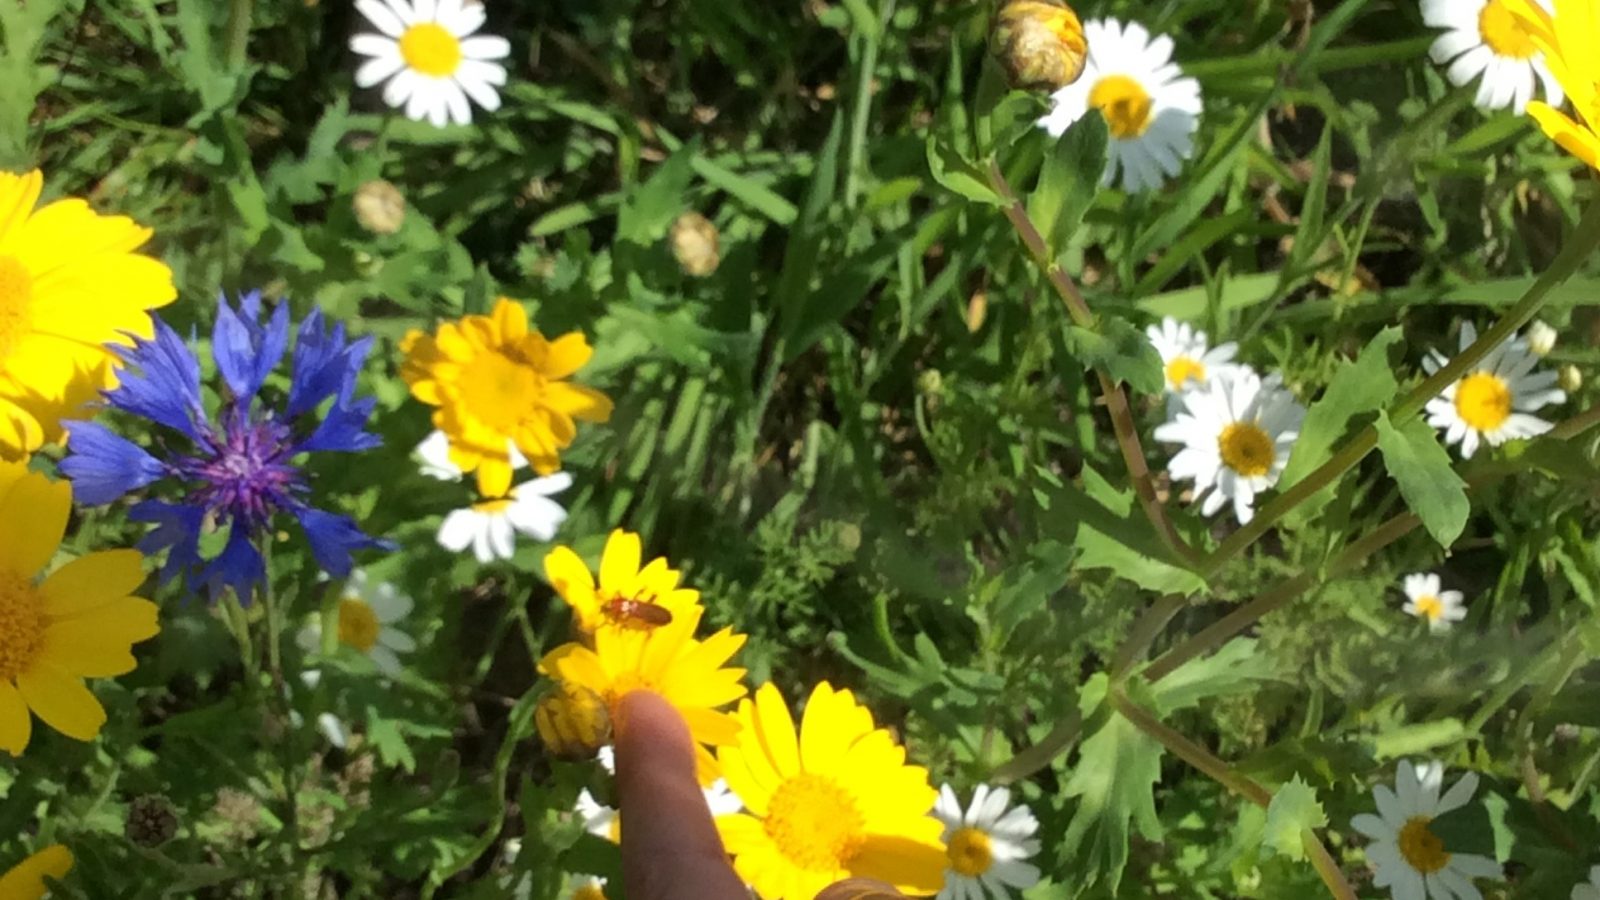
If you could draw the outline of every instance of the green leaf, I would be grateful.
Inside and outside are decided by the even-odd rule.
[[[1115,488],[1087,465],[1083,472],[1084,490],[1065,484],[1048,490],[1036,488],[1034,494],[1042,524],[1057,540],[1074,545],[1079,554],[1075,567],[1081,570],[1107,570],[1146,589],[1160,593],[1194,594],[1205,589],[1205,582],[1192,572],[1163,560],[1164,548],[1146,519],[1132,510],[1134,499],[1132,492]]]
[[[1302,836],[1305,831],[1324,827],[1328,820],[1322,805],[1318,802],[1315,791],[1297,776],[1276,790],[1268,807],[1265,827],[1262,840],[1265,847],[1271,852],[1300,862],[1305,859],[1304,841]]]
[[[694,176],[692,160],[698,153],[698,147],[692,143],[673,154],[644,182],[632,190],[624,201],[618,215],[617,240],[648,246],[664,238],[670,225],[686,208],[685,195]]]
[[[1114,380],[1127,383],[1135,392],[1158,395],[1163,389],[1162,359],[1147,337],[1128,321],[1106,315],[1100,319],[1097,331],[1069,325],[1066,336],[1069,351],[1084,367],[1106,371]]]
[[[1042,233],[1052,252],[1058,254],[1064,249],[1070,236],[1077,229],[1099,190],[1107,154],[1108,132],[1103,115],[1085,115],[1073,124],[1061,138],[1052,142],[1043,161],[1037,185],[1028,202],[1028,215]]]
[[[1433,429],[1420,419],[1413,419],[1396,428],[1385,413],[1381,413],[1375,423],[1378,433],[1378,447],[1408,506],[1421,520],[1431,535],[1444,547],[1449,547],[1464,529],[1470,509],[1464,483],[1452,467],[1448,453],[1438,441]]]
[[[1462,722],[1455,718],[1445,718],[1427,722],[1393,728],[1375,736],[1372,741],[1373,755],[1380,760],[1399,758],[1423,753],[1454,742],[1462,738],[1466,733]]]
[[[1001,198],[990,188],[982,171],[977,165],[961,156],[959,152],[949,145],[940,142],[930,133],[926,149],[930,173],[936,182],[947,189],[971,200],[997,206],[1001,205]]]
[[[1275,672],[1269,655],[1257,653],[1258,643],[1253,639],[1243,638],[1229,642],[1216,653],[1192,659],[1150,687],[1156,707],[1163,715],[1189,708],[1208,698],[1238,694],[1257,689],[1261,682],[1274,678]]]
[[[796,207],[786,199],[751,177],[734,172],[708,158],[696,155],[691,161],[693,169],[706,183],[722,190],[778,224],[788,226],[794,222],[798,214]]]
[[[1128,843],[1131,827],[1148,840],[1160,840],[1163,832],[1154,806],[1154,786],[1160,779],[1161,746],[1122,716],[1113,712],[1099,729],[1080,745],[1078,761],[1062,792],[1066,798],[1077,798],[1076,808],[1062,840],[1063,863],[1086,887],[1104,879],[1115,894],[1128,859]],[[1083,689],[1080,702],[1086,717],[1094,712],[1106,690],[1106,675],[1097,673]]]

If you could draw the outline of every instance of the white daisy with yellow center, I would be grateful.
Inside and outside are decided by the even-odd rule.
[[[1173,42],[1169,36],[1153,37],[1138,23],[1105,19],[1088,21],[1083,27],[1089,50],[1081,78],[1051,95],[1052,109],[1038,123],[1057,138],[1092,108],[1103,113],[1111,135],[1103,183],[1110,185],[1120,171],[1122,188],[1130,193],[1158,189],[1168,177],[1175,176],[1194,150],[1193,139],[1202,107],[1199,83],[1183,74],[1172,60]]]
[[[414,639],[394,626],[412,612],[414,602],[387,582],[373,584],[364,571],[355,570],[346,582],[339,600],[335,619],[338,645],[369,657],[383,675],[397,676],[402,668],[398,654],[412,652],[416,646]],[[320,653],[323,640],[323,618],[317,615],[309,618],[297,637],[298,645],[309,654]]]
[[[1159,326],[1151,325],[1146,330],[1147,335],[1162,359],[1166,390],[1170,394],[1177,394],[1193,386],[1205,384],[1211,376],[1230,366],[1237,352],[1237,344],[1228,342],[1209,349],[1206,332],[1192,328],[1189,324],[1167,316]]]
[[[574,809],[586,831],[595,836],[613,843],[620,843],[621,823],[618,809],[599,802],[586,787],[579,794]],[[724,779],[718,778],[709,786],[702,786],[702,793],[713,818],[740,812],[743,808],[743,802],[731,790]],[[608,774],[615,775],[614,747],[608,745],[600,748],[597,754],[597,759]]]
[[[364,89],[388,81],[383,90],[384,101],[410,119],[442,127],[452,121],[463,126],[471,121],[470,99],[489,112],[498,109],[501,100],[495,88],[507,82],[506,68],[497,61],[510,55],[510,43],[503,37],[475,34],[487,19],[483,4],[466,0],[355,0],[357,9],[379,33],[358,34],[351,39],[350,48],[368,58],[355,73],[356,84]]]
[[[470,548],[480,564],[512,558],[515,550],[515,536],[519,533],[542,542],[551,540],[567,516],[566,510],[551,497],[569,488],[573,482],[570,473],[559,472],[514,486],[506,496],[481,501],[468,507],[450,512],[441,523],[437,537],[440,545],[456,553]],[[421,472],[434,478],[455,479],[461,477],[461,470],[450,458],[448,440],[437,440],[443,434],[436,432],[415,449]],[[517,454],[512,460],[513,466],[527,463]]]
[[[1564,402],[1567,394],[1556,385],[1560,376],[1554,371],[1533,371],[1540,361],[1523,338],[1514,338],[1493,349],[1476,367],[1426,404],[1427,423],[1444,431],[1446,444],[1459,444],[1462,458],[1470,459],[1484,441],[1494,448],[1510,440],[1534,437],[1550,430],[1551,424],[1529,413],[1548,404]],[[1430,375],[1446,365],[1448,358],[1433,350],[1422,364]],[[1469,322],[1461,324],[1460,347],[1464,350],[1478,339],[1475,327]]]
[[[442,431],[434,430],[415,448],[414,454],[419,464],[419,469],[425,476],[446,481],[460,481],[464,476],[464,472],[450,457],[449,451],[450,445],[448,436]],[[513,441],[508,440],[508,453],[513,472],[525,468],[530,464]]]
[[[1447,78],[1455,85],[1464,86],[1481,77],[1475,99],[1476,106],[1488,110],[1511,108],[1518,115],[1523,114],[1535,91],[1535,79],[1542,85],[1547,102],[1554,107],[1562,105],[1564,95],[1526,29],[1505,0],[1421,0],[1425,24],[1445,30],[1431,46],[1430,55],[1436,64],[1447,67]],[[1549,10],[1548,1],[1538,0]]]
[[[571,878],[564,900],[606,900],[604,889],[607,883],[607,879],[603,877],[584,875]]]
[[[1437,633],[1448,630],[1453,623],[1463,620],[1467,615],[1462,591],[1441,591],[1442,584],[1439,575],[1428,573],[1418,573],[1405,576],[1401,585],[1407,598],[1402,611],[1427,621],[1430,631]]]
[[[1274,486],[1286,465],[1306,411],[1281,384],[1277,374],[1264,379],[1247,367],[1232,367],[1181,394],[1173,420],[1158,427],[1154,433],[1156,440],[1184,445],[1167,466],[1172,479],[1193,481],[1195,499],[1202,501],[1201,513],[1210,517],[1231,499],[1236,517],[1241,524],[1251,521],[1256,495]]]
[[[936,900],[1008,900],[1014,888],[1018,891],[1033,887],[1040,879],[1040,869],[1026,860],[1040,852],[1040,844],[1034,837],[1040,825],[1025,805],[1011,806],[1009,790],[980,785],[975,789],[970,805],[964,813],[956,795],[948,784],[942,787],[933,814],[944,826],[942,841],[946,845],[948,862],[943,886]]]
[[[1393,899],[1402,900],[1482,900],[1482,895],[1471,878],[1501,878],[1501,867],[1495,860],[1479,855],[1449,852],[1430,826],[1436,817],[1464,806],[1472,799],[1478,780],[1475,774],[1467,773],[1441,797],[1443,765],[1437,761],[1419,765],[1404,760],[1399,764],[1395,790],[1380,784],[1373,789],[1378,814],[1359,814],[1352,821],[1352,827],[1373,841],[1365,847],[1368,858],[1375,870],[1374,886],[1390,888]]]

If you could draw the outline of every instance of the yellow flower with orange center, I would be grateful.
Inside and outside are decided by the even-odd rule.
[[[56,844],[48,846],[27,858],[0,876],[0,900],[40,900],[47,892],[46,878],[58,881],[64,878],[73,866],[74,860],[72,854],[62,845]]]
[[[152,233],[126,217],[98,215],[80,198],[61,199],[35,209],[43,186],[42,174],[36,170],[21,176],[0,171],[0,459],[18,459],[61,436],[60,421],[81,415],[100,389],[114,387],[117,359],[111,346],[132,346],[132,335],[148,338],[153,334],[149,310],[169,304],[176,296],[170,269],[158,260],[133,252],[148,241]]]
[[[406,357],[401,374],[418,401],[437,407],[432,421],[449,439],[449,460],[463,472],[476,471],[479,491],[489,497],[505,496],[511,485],[513,466],[511,448],[515,445],[539,474],[548,475],[560,468],[560,454],[576,439],[576,421],[605,422],[612,413],[612,402],[601,392],[565,380],[589,361],[593,351],[582,334],[573,331],[551,341],[529,326],[526,310],[514,301],[501,297],[490,315],[471,315],[440,325],[435,335],[412,330],[400,345]]]
[[[1527,111],[1551,139],[1590,166],[1600,169],[1600,64],[1600,8],[1591,0],[1553,0],[1554,14],[1539,0],[1502,0],[1521,22],[1531,42],[1543,54],[1545,65],[1563,89],[1577,117],[1569,116],[1550,104],[1535,102],[1528,104]]]
[[[943,825],[929,814],[937,798],[925,768],[907,765],[905,751],[885,729],[875,728],[871,713],[846,690],[835,690],[825,682],[817,685],[806,705],[798,731],[780,692],[769,682],[739,704],[739,743],[718,749],[723,776],[749,812],[717,817],[717,825],[738,874],[765,900],[810,900],[824,887],[849,877],[875,878],[913,895],[935,894],[943,884],[946,853],[941,840]]]
[[[546,574],[557,593],[572,607],[578,628],[587,635],[607,627],[635,630],[649,630],[669,622],[699,606],[699,591],[679,587],[680,573],[669,567],[666,558],[656,558],[641,568],[642,550],[639,535],[618,529],[611,533],[603,551],[597,581],[581,558],[567,546],[558,547],[545,557]]]
[[[128,595],[144,581],[141,554],[130,549],[91,553],[68,563],[40,581],[37,576],[55,554],[65,532],[71,506],[71,486],[28,471],[21,463],[0,462],[0,748],[17,757],[30,744],[33,714],[66,736],[86,742],[98,736],[107,715],[83,679],[118,676],[136,668],[130,645],[154,637],[159,631],[155,604]]]

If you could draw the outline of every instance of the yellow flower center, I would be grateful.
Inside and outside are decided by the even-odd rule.
[[[778,849],[788,860],[803,869],[831,873],[838,871],[860,850],[864,837],[864,821],[851,794],[831,778],[815,774],[803,774],[786,779],[773,793],[763,825]]]
[[[11,682],[21,673],[28,670],[43,644],[45,624],[42,601],[31,581],[10,572],[0,571],[0,684]]]
[[[400,52],[408,67],[419,73],[434,77],[442,77],[453,75],[463,58],[460,41],[443,26],[431,21],[410,26],[399,40]]]
[[[1128,76],[1119,74],[1102,77],[1090,90],[1089,105],[1100,109],[1106,120],[1112,137],[1125,140],[1142,136],[1152,123],[1153,100],[1139,82]]]
[[[14,257],[0,254],[0,362],[4,361],[21,341],[31,328],[30,304],[32,293],[32,279],[27,269]]]
[[[500,434],[510,434],[515,431],[529,409],[534,407],[543,391],[544,379],[532,366],[508,355],[503,350],[488,350],[477,355],[464,367],[458,380],[461,390],[461,401],[474,416]]]
[[[602,886],[594,882],[589,882],[578,887],[571,893],[571,900],[606,900]]]
[[[993,855],[990,838],[985,832],[976,828],[968,827],[959,830],[954,834],[948,844],[947,853],[952,869],[963,876],[976,877],[988,871],[993,861]]]
[[[1432,595],[1426,595],[1415,600],[1414,604],[1418,615],[1427,619],[1430,623],[1438,620],[1443,613],[1443,604],[1439,597]]]
[[[1467,376],[1458,383],[1455,398],[1455,404],[1459,417],[1470,427],[1480,432],[1492,432],[1500,428],[1510,416],[1512,407],[1512,397],[1510,389],[1505,380],[1489,372],[1481,371]]]
[[[1204,383],[1207,376],[1206,368],[1204,364],[1188,356],[1179,355],[1165,365],[1165,375],[1170,387],[1174,390],[1181,388],[1187,381],[1193,380],[1199,383]]]
[[[1398,845],[1400,854],[1411,867],[1423,874],[1432,874],[1444,868],[1452,856],[1444,850],[1443,843],[1429,828],[1431,817],[1415,816],[1408,820],[1398,833]]]
[[[474,510],[487,515],[498,515],[503,514],[511,505],[513,501],[509,498],[499,498],[495,499],[482,501],[473,505]]]
[[[1515,14],[1506,7],[1504,0],[1489,0],[1479,15],[1479,30],[1483,41],[1497,56],[1522,60],[1529,59],[1537,53],[1537,49],[1530,36]]]
[[[377,643],[381,628],[381,624],[371,606],[360,599],[347,597],[341,600],[338,611],[338,638],[341,643],[364,653],[369,652]]]
[[[1268,434],[1257,425],[1245,422],[1237,422],[1225,426],[1218,440],[1219,452],[1224,464],[1238,474],[1247,477],[1258,477],[1268,473],[1275,459],[1274,443]]]

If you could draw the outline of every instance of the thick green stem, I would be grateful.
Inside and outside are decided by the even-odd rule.
[[[1080,712],[1074,709],[1071,713],[1059,721],[1049,733],[1037,743],[1018,752],[1012,759],[995,769],[991,775],[991,780],[999,784],[1006,784],[1029,776],[1047,766],[1077,740],[1081,732],[1082,720]]]
[[[231,0],[226,26],[226,60],[230,69],[236,70],[242,67],[247,60],[248,41],[253,11],[254,0]]]

